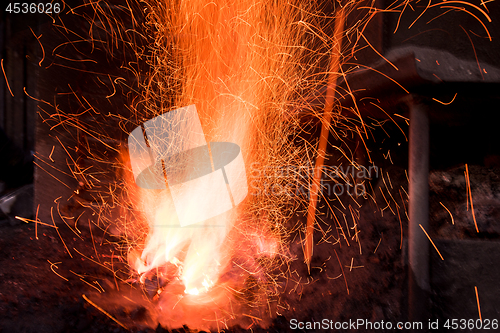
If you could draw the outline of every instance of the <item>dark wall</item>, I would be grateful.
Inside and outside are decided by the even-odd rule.
[[[35,36],[39,36],[38,29],[40,23],[47,20],[40,14],[15,14],[6,12],[2,4],[0,22],[0,56],[3,62],[3,66],[8,83],[8,85],[3,73],[0,73],[0,126],[16,146],[27,151],[34,149],[34,121],[37,102],[26,95],[37,97],[37,83],[38,63],[41,59],[42,50]]]

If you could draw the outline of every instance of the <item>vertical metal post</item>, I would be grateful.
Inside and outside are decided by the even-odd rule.
[[[420,225],[427,231],[429,227],[429,186],[428,182],[429,172],[429,118],[427,106],[414,96],[409,102],[410,114],[409,153],[409,284],[409,321],[422,321],[425,329],[429,318],[428,310],[430,289],[429,274],[429,242]]]

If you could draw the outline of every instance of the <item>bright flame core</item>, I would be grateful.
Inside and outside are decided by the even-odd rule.
[[[248,189],[244,165],[238,145],[224,142],[206,143],[195,105],[172,111],[148,121],[144,124],[145,136],[140,126],[129,135],[130,160],[136,183],[146,191],[161,190],[160,201],[151,207],[151,202],[144,202],[144,209],[152,209],[150,237],[140,258],[135,259],[135,267],[140,275],[163,266],[168,262],[176,264],[180,280],[184,282],[186,293],[197,294],[202,290],[208,291],[217,279],[223,260],[220,249],[228,231],[232,228],[233,213],[229,212],[247,197]]]

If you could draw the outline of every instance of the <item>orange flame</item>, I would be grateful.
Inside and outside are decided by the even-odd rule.
[[[269,143],[276,144],[269,136],[289,132],[290,122],[285,122],[287,101],[293,90],[281,78],[292,77],[296,66],[294,60],[302,51],[286,41],[297,38],[299,26],[290,24],[289,19],[301,11],[287,4],[219,0],[208,3],[201,1],[182,1],[171,8],[169,4],[150,3],[149,26],[154,27],[156,43],[151,56],[152,69],[145,84],[145,108],[151,111],[151,118],[173,109],[195,104],[207,142],[219,141],[232,142],[240,145],[246,167],[256,162],[267,166],[277,148],[267,150]],[[147,235],[129,249],[129,264],[139,275],[140,282],[157,281],[157,295],[160,321],[170,327],[173,323],[186,324],[192,327],[213,327],[235,316],[246,287],[253,283],[263,289],[268,283],[265,272],[273,267],[261,262],[271,261],[282,252],[279,236],[268,228],[269,222],[262,212],[262,198],[251,193],[238,207],[225,213],[188,227],[180,227],[177,215],[180,209],[188,212],[197,210],[196,201],[189,197],[180,205],[174,204],[169,190],[151,190],[134,187],[133,178],[129,175],[127,181],[135,200],[136,208],[142,215],[141,221],[135,222],[144,225]],[[274,133],[262,133],[267,122],[278,122],[273,126],[283,129]],[[227,189],[215,184],[211,189],[214,194]],[[166,95],[174,96],[170,105],[165,106]],[[195,316],[187,316],[187,311],[199,313]],[[185,128],[183,135],[188,135],[191,128]],[[279,202],[268,205],[277,207]]]

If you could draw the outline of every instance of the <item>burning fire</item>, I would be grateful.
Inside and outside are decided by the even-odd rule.
[[[286,218],[282,208],[287,198],[258,195],[249,187],[242,162],[236,168],[239,174],[236,178],[228,168],[224,168],[225,183],[213,177],[204,188],[188,186],[171,187],[172,175],[168,175],[170,166],[178,163],[179,152],[195,150],[208,143],[211,164],[210,173],[219,170],[214,152],[217,142],[234,143],[240,147],[244,165],[275,166],[279,163],[302,164],[306,162],[301,147],[294,147],[288,136],[293,133],[296,119],[290,116],[290,101],[303,86],[302,78],[309,70],[300,67],[305,47],[296,44],[308,29],[301,17],[305,15],[305,4],[275,3],[248,1],[186,1],[178,3],[147,2],[147,21],[155,39],[149,59],[152,68],[144,85],[144,107],[154,120],[165,117],[189,105],[195,105],[200,125],[182,125],[176,132],[177,137],[189,138],[180,145],[178,139],[165,138],[184,118],[173,117],[148,135],[148,125],[144,125],[149,147],[168,146],[164,155],[177,156],[160,162],[163,157],[159,155],[150,160],[146,153],[144,164],[157,164],[156,174],[161,175],[161,165],[168,185],[165,189],[137,188],[133,177],[127,177],[136,208],[142,215],[145,234],[142,242],[130,246],[129,263],[139,276],[139,282],[147,284],[155,280],[160,322],[169,326],[186,324],[190,327],[214,327],[239,316],[237,308],[248,305],[244,290],[254,289],[252,298],[266,297],[276,292],[275,280],[269,274],[278,267],[277,263],[284,260],[283,225]],[[200,222],[194,217],[208,199],[213,210],[224,204],[221,196],[230,188],[231,205],[220,214],[207,214],[211,217]],[[188,154],[192,159],[181,172],[181,178],[195,181],[191,173],[200,173],[196,158]],[[190,316],[176,317],[179,307],[199,308],[201,304],[204,310],[201,318]],[[141,162],[139,155],[130,152],[133,172]],[[262,318],[261,307],[267,308],[265,301],[255,309],[257,317]],[[129,151],[137,138],[129,142]],[[165,103],[167,96],[172,103]]]

